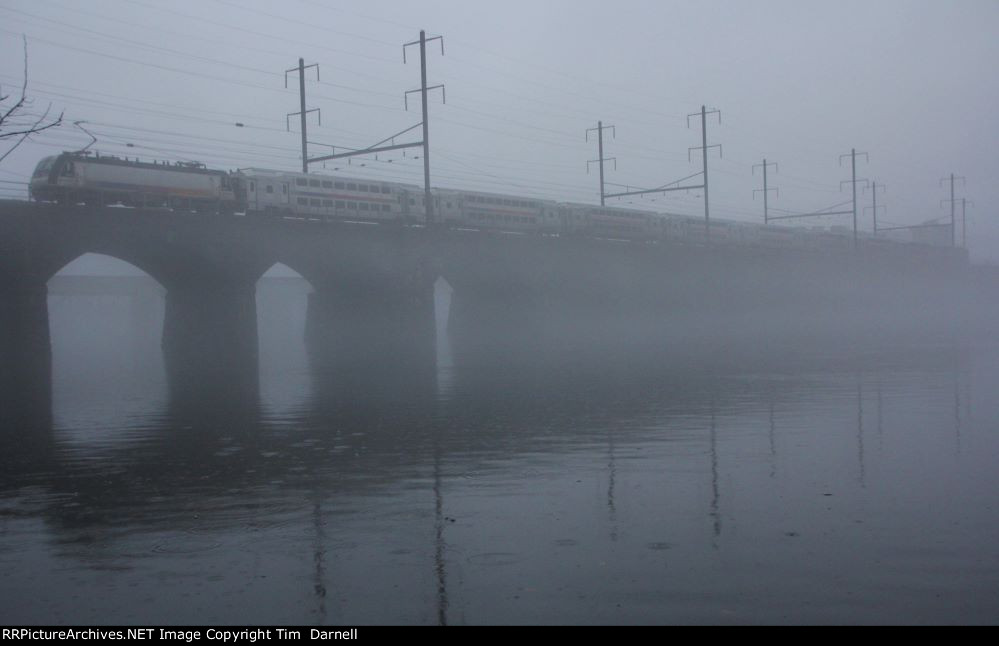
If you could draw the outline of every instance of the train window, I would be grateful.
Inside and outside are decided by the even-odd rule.
[[[447,202],[446,204],[448,209],[452,208],[452,204],[451,202]]]
[[[64,165],[62,172],[62,176],[72,176],[74,172],[74,164],[71,162],[69,162]]]
[[[391,191],[390,187],[386,186],[382,186],[381,189],[381,193],[384,194],[389,194],[392,192]]]
[[[309,199],[301,197],[297,198],[297,203],[300,205],[306,205],[308,204],[308,200]]]
[[[318,180],[308,180],[308,185],[311,187],[320,187],[320,181]]]
[[[306,179],[302,178],[298,178],[295,182],[297,186],[306,186],[308,185],[308,181]]]
[[[369,185],[359,184],[358,186],[358,190],[362,192],[369,192]]]
[[[368,211],[369,209],[369,204],[366,202],[360,202],[359,205],[361,211]]]
[[[412,205],[416,205],[414,204],[416,203],[414,198],[410,198],[409,202],[411,206]]]
[[[44,175],[52,166],[56,158],[54,157],[47,157],[42,160],[39,164],[34,174],[36,176]]]
[[[345,207],[345,201],[339,200],[337,200],[335,204],[337,209],[344,209]]]
[[[347,203],[347,208],[350,210],[357,210],[358,206],[358,202],[356,202],[351,201]]]
[[[249,191],[251,192],[255,192],[255,182],[252,182],[252,180],[249,184]]]
[[[288,185],[289,184],[285,183],[283,184],[282,185],[282,193],[286,195],[288,194]]]
[[[322,187],[328,189],[333,188],[333,183],[330,181],[322,181]]]
[[[354,183],[348,183],[346,187],[347,187],[347,190],[357,190],[357,185]]]
[[[332,208],[334,203],[333,204],[333,200],[323,200],[323,206],[327,208]]]
[[[322,206],[321,205],[321,201],[322,200],[313,198],[314,199],[310,199],[310,205],[316,207]]]
[[[391,208],[391,206],[387,204],[383,204],[382,207],[382,211],[385,212],[390,212]]]
[[[266,193],[271,194],[274,192],[273,187],[272,185],[267,185],[266,188]]]
[[[335,188],[338,189],[344,189],[345,187],[345,183],[343,182],[338,182],[340,181],[336,182],[335,183]]]

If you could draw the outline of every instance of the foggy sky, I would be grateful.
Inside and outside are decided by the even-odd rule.
[[[761,177],[751,169],[765,157],[780,164],[770,183],[781,191],[771,208],[797,212],[817,210],[848,200],[849,162],[838,158],[853,148],[870,154],[858,164],[858,176],[887,184],[885,221],[909,225],[950,214],[940,203],[950,195],[938,181],[952,172],[968,179],[956,192],[976,204],[969,211],[969,245],[976,260],[999,263],[997,112],[999,101],[999,3],[993,0],[840,2],[792,1],[639,1],[451,2],[195,1],[111,0],[83,3],[61,0],[0,0],[0,80],[4,93],[18,88],[22,74],[21,33],[28,36],[32,111],[65,110],[67,126],[35,136],[0,165],[0,180],[24,181],[41,156],[84,146],[89,138],[70,124],[82,119],[99,138],[96,150],[146,159],[196,159],[214,167],[300,168],[298,121],[286,132],[286,113],[298,111],[297,75],[284,87],[284,71],[297,65],[298,57],[320,65],[320,82],[308,73],[308,107],[322,109],[322,126],[310,115],[310,141],[362,148],[419,122],[418,99],[403,110],[403,93],[419,85],[418,49],[412,47],[403,66],[401,44],[418,38],[419,28],[444,36],[445,54],[429,49],[429,82],[447,85],[447,106],[434,94],[430,117],[433,184],[583,202],[599,201],[597,169],[585,170],[598,151],[583,135],[599,121],[616,126],[616,139],[607,140],[605,156],[618,158],[606,181],[645,188],[678,179],[700,170],[699,152],[688,162],[688,147],[700,145],[699,120],[685,118],[703,105],[722,110],[722,122],[709,121],[708,143],[723,145],[723,159],[713,150],[710,162],[712,216],[762,223]],[[420,184],[423,164],[409,152],[356,161],[338,172]],[[700,192],[633,203],[656,210],[702,216]],[[797,226],[850,225],[850,216],[803,221]],[[3,182],[0,197],[17,197],[18,186]],[[872,228],[869,210],[859,219],[864,230]],[[859,195],[861,206],[870,205],[870,192]]]

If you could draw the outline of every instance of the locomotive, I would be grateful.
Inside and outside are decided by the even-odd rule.
[[[115,205],[212,214],[286,218],[314,221],[417,225],[425,223],[425,197],[423,187],[394,182],[251,168],[230,172],[210,169],[197,162],[146,162],[79,152],[42,158],[29,182],[32,199],[66,204]],[[702,218],[634,209],[599,206],[476,191],[433,188],[431,198],[438,223],[450,228],[523,234],[594,237],[654,243],[705,244],[708,235]],[[836,252],[854,248],[852,232],[806,229],[712,219],[710,235],[712,244],[801,249],[818,252]],[[903,244],[861,233],[859,245],[880,251],[925,245]]]
[[[89,155],[80,153],[64,153],[42,159],[31,177],[29,188],[32,198],[41,201],[54,201],[66,204],[110,205],[115,204],[137,207],[164,208],[202,212],[233,213],[239,209],[241,201],[238,195],[238,183],[229,172],[208,169],[204,164],[193,162],[181,162],[169,163],[132,161],[112,156]]]

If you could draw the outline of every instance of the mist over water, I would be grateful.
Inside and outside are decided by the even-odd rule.
[[[259,388],[249,392],[203,383],[172,384],[159,351],[163,291],[149,281],[127,293],[111,288],[122,280],[59,277],[49,287],[54,370],[51,424],[39,418],[4,431],[0,477],[0,623],[716,623],[994,623],[999,609],[999,479],[996,475],[999,347],[970,338],[885,347],[800,344],[778,353],[750,346],[704,356],[698,348],[664,354],[607,354],[599,362],[574,356],[456,350],[439,320],[437,371],[429,380],[377,367],[349,374],[311,361],[302,340],[310,287],[297,278],[264,278],[258,286]],[[446,290],[438,289],[439,311],[447,300]]]
[[[286,7],[269,0],[0,2],[0,609],[0,625],[311,624],[999,624],[999,220],[990,215],[998,200],[999,1],[980,0],[604,2],[600,0],[345,3],[302,0]]]

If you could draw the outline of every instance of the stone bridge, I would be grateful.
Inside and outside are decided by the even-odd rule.
[[[47,383],[51,364],[46,283],[64,266],[87,252],[119,258],[148,273],[167,290],[162,344],[170,372],[220,379],[257,373],[256,283],[277,262],[294,269],[312,285],[305,333],[314,357],[357,371],[389,369],[402,374],[432,366],[435,353],[434,284],[442,276],[454,290],[448,331],[457,345],[523,349],[548,344],[567,344],[586,349],[608,341],[626,343],[640,339],[683,344],[695,338],[730,338],[751,329],[796,320],[794,332],[843,327],[860,318],[877,323],[879,311],[927,313],[946,310],[965,282],[968,266],[964,256],[929,261],[916,253],[880,257],[858,252],[834,254],[764,248],[710,247],[414,227],[212,216],[158,210],[0,202],[0,393],[23,383]]]

